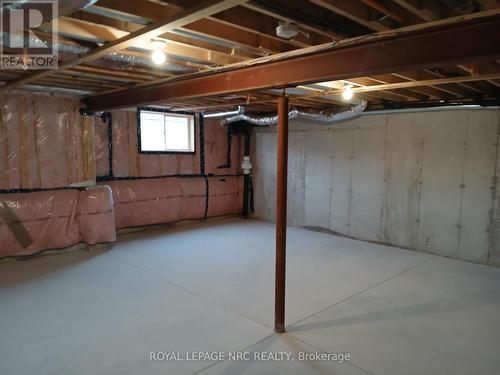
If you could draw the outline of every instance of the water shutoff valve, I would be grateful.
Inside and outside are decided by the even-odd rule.
[[[251,174],[250,173],[252,168],[252,164],[250,160],[250,156],[244,156],[241,166],[245,175]]]

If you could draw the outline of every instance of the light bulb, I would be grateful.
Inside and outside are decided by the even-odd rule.
[[[345,86],[344,86],[342,94],[343,99],[346,100],[351,100],[353,97],[353,92],[351,86],[347,86],[349,85]]]
[[[152,60],[155,64],[160,65],[166,62],[166,57],[165,53],[161,50],[156,50],[152,52],[151,57]]]

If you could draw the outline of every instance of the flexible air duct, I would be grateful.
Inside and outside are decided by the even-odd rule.
[[[326,115],[319,113],[311,113],[299,111],[295,109],[289,112],[289,119],[299,118],[317,121],[325,123],[330,123],[337,122],[353,118],[361,114],[366,109],[367,105],[367,101],[361,101],[360,103],[354,106],[349,110],[334,114]],[[239,121],[245,121],[257,126],[268,126],[277,124],[278,120],[278,115],[266,116],[253,116],[244,114],[234,116],[223,119],[223,124],[228,124]]]

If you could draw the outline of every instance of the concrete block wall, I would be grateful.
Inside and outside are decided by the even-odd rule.
[[[330,126],[298,120],[291,122],[289,140],[288,219],[291,226],[320,228],[358,239],[379,242],[485,264],[500,265],[500,155],[498,143],[500,127],[500,111],[496,109],[451,109],[400,113],[367,114],[354,120]],[[275,199],[276,139],[275,128],[254,128],[253,149],[254,181],[256,217],[273,222]]]

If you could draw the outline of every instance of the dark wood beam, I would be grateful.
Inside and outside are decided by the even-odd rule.
[[[500,7],[500,1],[496,0],[477,0],[481,5],[484,9],[493,9],[499,7]]]
[[[121,39],[134,32],[140,32],[142,26],[128,22],[125,28],[114,27],[119,25],[110,26],[106,25],[108,19],[101,18],[100,23],[92,21],[94,15],[88,15],[83,12],[83,16],[79,19],[71,17],[63,17],[59,19],[58,26],[58,32],[67,37],[78,40],[92,40],[95,42],[104,41],[108,44],[119,38]],[[244,58],[216,51],[206,49],[183,43],[180,43],[170,39],[166,40],[167,34],[157,35],[156,39],[166,41],[163,50],[170,58],[173,56],[187,59],[195,62],[223,65],[244,60]],[[138,50],[147,50],[150,41],[141,37],[141,40],[135,42],[129,46]],[[135,30],[131,32],[125,29]]]
[[[306,55],[296,52],[290,57],[279,60],[265,61],[261,59],[250,64],[233,70],[223,70],[219,72],[179,79],[156,85],[148,85],[127,90],[90,97],[85,100],[89,110],[100,110],[123,107],[128,107],[163,101],[207,96],[227,93],[286,87],[302,84],[339,80],[416,69],[423,69],[478,61],[495,60],[500,58],[500,15],[496,14],[490,17],[474,18],[467,22],[452,23],[448,21],[431,28],[413,28],[406,32],[391,31],[364,38],[358,38],[331,46],[326,49],[305,49]]]
[[[404,22],[404,19],[398,14],[394,12],[383,4],[375,0],[361,0],[363,3],[369,6],[385,15],[386,15],[401,24],[405,23]]]
[[[445,93],[437,89],[427,86],[423,87],[419,87],[413,88],[410,89],[415,92],[420,93],[428,97],[443,98],[448,96]],[[379,82],[380,83],[396,83],[408,81],[408,80],[403,79],[392,74],[380,74],[382,75],[377,75],[369,77],[371,79]]]
[[[288,43],[298,47],[304,47],[315,44],[319,44],[331,41],[315,34],[310,34],[309,38],[301,34],[298,35],[288,40],[276,36],[276,28],[278,25],[278,21],[274,18],[257,12],[251,9],[242,7],[235,7],[227,11],[221,12],[211,17],[219,22],[235,27],[242,30],[254,33],[263,37],[266,37],[280,42],[287,41]]]
[[[394,83],[357,87],[353,88],[353,92],[365,92],[389,90],[427,86],[432,86],[450,83],[461,83],[468,82],[485,81],[500,78],[500,73],[495,73],[491,74],[480,74],[468,76],[460,76],[444,78],[439,78],[420,81],[413,81]],[[341,93],[341,90],[327,90],[326,94],[330,94]]]
[[[423,20],[428,22],[436,20],[445,17],[449,11],[444,4],[439,1],[433,0],[392,0],[400,6],[411,12]]]
[[[136,22],[128,21],[93,13],[86,11],[80,11],[72,14],[67,18],[75,19],[88,22],[92,25],[97,25],[116,29],[128,32],[133,32],[144,26]],[[178,34],[178,30],[172,30],[172,32],[168,32],[159,36],[159,37],[185,45],[189,45],[193,47],[198,47],[209,51],[213,51],[225,54],[230,54],[235,55],[235,49],[228,47],[224,47],[216,44],[212,41],[208,42],[185,36]],[[260,56],[255,54],[244,54],[240,57],[248,58],[252,58]]]
[[[371,18],[371,8],[359,1],[331,0],[310,0],[311,2],[352,20],[372,30],[377,31],[387,30],[388,27]]]
[[[459,66],[463,69],[466,70],[471,74],[499,73],[500,71],[500,65],[496,62],[491,62],[480,62],[476,64],[472,64],[468,66],[463,66],[465,65]],[[499,88],[500,88],[500,79],[495,80],[488,80],[489,83]]]
[[[394,101],[402,100],[410,99],[411,100],[421,100],[428,99],[428,96],[416,93],[409,90],[396,88],[396,89],[389,91],[386,91],[382,94],[389,94],[394,98],[385,98]],[[363,87],[377,86],[381,84],[386,84],[389,82],[378,82],[370,77],[363,77],[350,79],[347,82],[353,83],[355,89],[359,85]]]
[[[282,11],[277,10],[272,7],[273,4],[268,2],[259,2],[251,1],[243,4],[244,7],[250,9],[286,22],[294,23],[307,30],[323,36],[331,40],[345,39],[347,36],[329,30],[323,26],[319,26],[317,23],[313,22],[304,21],[304,15],[307,11],[306,9],[298,16],[294,16]],[[293,10],[287,9],[289,13],[293,13]]]
[[[177,29],[178,30],[187,32],[193,37],[217,39],[225,44],[230,44],[235,46],[235,48],[248,49],[260,55],[264,55],[276,51],[282,52],[291,50],[297,48],[286,40],[279,41],[251,32],[245,31],[232,25],[228,24],[211,17],[208,17],[189,24]],[[176,14],[186,8],[165,2],[160,3],[158,2],[146,1],[100,0],[96,8],[115,13],[117,18],[122,14],[142,17],[150,21],[156,22]]]
[[[323,7],[308,1],[306,6],[304,6],[304,0],[251,0],[249,4],[257,4],[261,9],[266,9],[276,14],[277,18],[289,17],[289,21],[301,25],[306,29],[311,26],[332,33],[336,35],[334,39],[344,39],[356,36],[367,34],[370,30],[354,21],[336,13],[327,10]],[[247,6],[248,2],[243,5]]]

